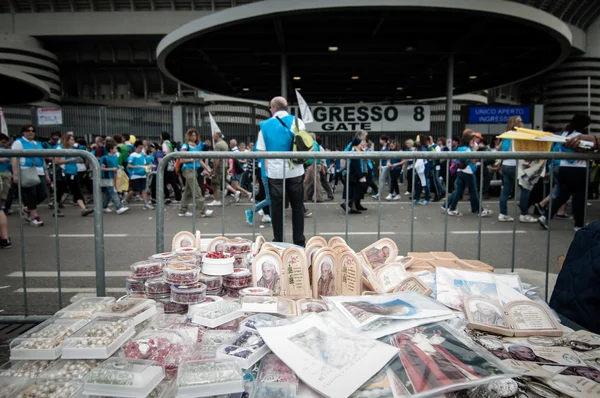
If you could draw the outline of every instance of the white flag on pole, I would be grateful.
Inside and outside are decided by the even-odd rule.
[[[5,118],[3,109],[1,107],[0,110],[0,133],[4,134],[7,136],[9,136],[8,130]]]
[[[298,103],[298,106],[302,120],[306,123],[310,123],[314,122],[314,118],[309,106],[305,100],[300,93],[296,90],[296,94]]]

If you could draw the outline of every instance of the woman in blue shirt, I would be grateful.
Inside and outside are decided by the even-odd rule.
[[[81,211],[81,216],[86,216],[92,213],[94,209],[87,209],[84,202],[81,184],[81,175],[78,171],[78,164],[84,163],[83,159],[79,157],[67,157],[65,158],[55,158],[54,160],[57,165],[65,165],[64,170],[65,178],[70,191],[73,196],[73,200],[75,200]],[[75,140],[74,136],[70,134],[64,134],[61,139],[61,144],[59,149],[74,149]]]
[[[456,159],[458,167],[457,173],[456,188],[452,195],[448,198],[448,207],[447,211],[449,216],[462,216],[462,213],[456,210],[457,205],[464,192],[465,188],[469,188],[471,208],[472,213],[479,214],[479,207],[480,205],[478,195],[477,186],[474,173],[477,167],[475,162],[468,159]],[[457,152],[472,152],[473,139],[473,135],[467,133],[462,136]],[[482,209],[481,214],[482,217],[487,217],[491,215],[493,211],[486,209]],[[442,209],[446,210],[445,205],[442,205]]]

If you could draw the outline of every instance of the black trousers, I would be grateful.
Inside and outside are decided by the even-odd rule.
[[[572,196],[572,210],[574,218],[574,223],[575,227],[584,227],[584,216],[586,203],[585,192],[587,183],[586,178],[586,168],[582,167],[569,167],[561,166],[558,172],[559,189],[558,196],[552,200],[552,213],[549,217],[554,217],[560,207]]]
[[[257,178],[259,185],[259,191],[255,198],[255,204],[257,204],[261,202],[266,199],[266,191],[263,183],[263,179],[260,175],[259,177],[261,178]],[[267,206],[263,208],[263,210],[264,214],[270,216],[270,206]],[[258,173],[260,173],[260,170],[258,170]]]
[[[285,179],[285,198],[290,202],[292,210],[292,219],[293,243],[301,247],[305,247],[304,224],[304,208],[303,204],[304,192],[304,175],[292,178]],[[283,241],[284,235],[284,221],[283,217],[284,199],[283,179],[273,179],[269,178],[269,190],[271,202],[271,214],[274,236],[274,241],[279,242]]]
[[[167,185],[171,184],[175,196],[175,200],[181,201],[182,195],[181,190],[178,183],[178,179],[175,171],[170,171],[166,170],[164,178],[164,195],[165,199],[169,198],[169,193]]]

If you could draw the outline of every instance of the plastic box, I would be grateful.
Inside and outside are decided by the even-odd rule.
[[[225,247],[224,252],[228,252],[236,254],[249,253],[251,252],[253,243],[251,240],[239,238],[230,239],[230,240],[224,244]]]
[[[191,264],[187,264],[180,262],[169,262],[164,269],[166,281],[173,284],[190,284],[198,282],[200,273],[200,269],[195,265]]]
[[[258,333],[248,331],[244,331],[229,345],[224,345],[219,348],[216,353],[217,359],[233,358],[243,369],[248,369],[257,362],[264,356],[270,352],[268,347]]]
[[[158,260],[167,261],[167,260],[176,256],[177,256],[177,253],[173,252],[165,252],[161,253],[158,253],[153,255],[149,257],[149,260]]]
[[[110,320],[98,319],[91,322],[80,330],[68,338],[62,352],[62,359],[105,359],[109,357],[130,338],[135,334],[133,319],[121,318]],[[104,337],[98,337],[100,333],[104,333]]]
[[[91,372],[84,383],[84,394],[89,395],[114,396],[134,398],[144,398],[153,390],[157,387],[164,377],[164,370],[160,365],[153,361],[118,358],[110,358]]]
[[[163,271],[164,262],[160,260],[145,260],[134,263],[130,266],[133,278],[140,279],[146,279],[148,278],[162,275]]]
[[[240,297],[255,296],[262,296],[264,297],[269,296],[273,296],[273,292],[271,289],[260,287],[250,287],[242,289],[238,292]]]
[[[29,379],[25,378],[4,377],[0,376],[0,397],[12,397],[16,392],[21,391],[31,384],[31,382]]]
[[[0,377],[13,377],[36,378],[54,362],[50,361],[38,360],[33,360],[31,361],[10,361],[0,366]]]
[[[83,318],[90,319],[94,313],[115,302],[115,298],[111,297],[91,297],[89,298],[83,298],[73,303],[59,311],[55,314],[55,317],[60,318]]]
[[[125,278],[126,280],[126,291],[128,295],[137,294],[144,294],[145,292],[144,288],[146,279],[134,278],[133,276],[129,276]]]
[[[90,359],[74,360],[68,360],[62,359],[55,362],[39,375],[39,379],[64,380],[82,380],[95,368],[101,364],[103,360]]]
[[[233,254],[224,253],[208,252],[203,258],[203,266],[202,270],[204,274],[209,275],[215,275],[219,276],[226,275],[233,273],[233,264],[235,260]],[[209,255],[217,255],[224,256],[227,258],[210,258]]]
[[[64,380],[63,381],[39,379],[29,384],[25,387],[19,390],[19,392],[9,398],[34,398],[41,397],[64,398],[78,397],[81,395],[82,387],[81,382]],[[44,395],[39,394],[40,391],[44,391]]]
[[[172,315],[177,314],[186,314],[188,310],[188,305],[186,304],[181,304],[170,301],[170,298],[166,299],[156,299],[157,302],[162,304],[163,308],[164,314]]]
[[[277,297],[263,296],[246,296],[240,298],[242,306],[242,310],[245,312],[255,312],[274,313],[278,313],[278,302]],[[242,293],[243,289],[240,293]]]
[[[144,291],[147,297],[152,299],[161,298],[165,298],[170,297],[171,289],[170,291],[171,285],[166,281],[164,277],[158,277],[146,280],[144,284]]]
[[[267,397],[290,398],[294,398],[297,396],[298,386],[292,383],[280,383],[257,383],[254,393],[254,397]]]
[[[200,251],[198,249],[194,247],[180,247],[182,248],[177,248],[175,251],[175,253],[180,254],[194,254]]]
[[[293,383],[297,387],[299,383],[299,379],[293,370],[290,368],[274,354],[269,354],[263,358],[261,362],[257,380],[260,383]]]
[[[223,277],[223,285],[228,288],[239,289],[249,287],[252,283],[252,274],[249,269],[241,268],[235,268],[233,273]]]
[[[214,328],[238,318],[244,315],[240,305],[238,303],[226,301],[220,301],[203,306],[195,311],[192,317],[192,321],[193,323],[211,328]]]
[[[191,361],[182,364],[179,370],[177,381],[177,398],[209,397],[211,396],[244,392],[244,382],[242,373],[239,365],[234,360],[228,359],[223,360]]]
[[[135,326],[157,313],[156,303],[155,300],[135,298],[127,298],[113,304],[98,312],[94,313],[93,319],[101,317],[106,318],[133,318],[134,324]]]
[[[219,290],[222,288],[223,284],[223,278],[220,276],[214,276],[208,275],[201,273],[199,277],[199,282],[204,283],[207,287],[207,291],[214,291]]]
[[[198,283],[187,285],[171,285],[171,294],[170,298],[172,302],[183,304],[196,304],[200,303],[204,301],[206,296],[206,286],[202,283],[198,282]]]
[[[201,263],[201,258],[202,258],[199,252],[198,253],[190,254],[181,254],[174,258],[169,261],[176,262],[177,262],[190,265],[194,265],[199,266],[202,262]]]
[[[61,355],[62,349],[65,343],[65,339],[88,323],[88,321],[83,319],[51,318],[12,341],[10,345],[10,360],[32,360],[36,359],[45,360],[52,360],[56,359]]]

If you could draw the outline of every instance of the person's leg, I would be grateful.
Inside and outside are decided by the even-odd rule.
[[[171,186],[173,190],[175,196],[175,200],[180,201],[181,199],[182,194],[181,189],[179,183],[179,179],[177,175],[174,171],[171,171],[171,182]]]
[[[3,210],[2,206],[0,206],[0,248],[7,248],[11,247],[8,233],[8,223],[7,218]]]
[[[479,202],[478,191],[476,181],[476,174],[471,174],[461,173],[464,174],[466,186],[469,190],[470,194],[470,198],[471,208],[472,213],[479,213],[479,207],[480,203]]]
[[[328,181],[327,180],[327,174],[320,173],[320,179],[322,187],[325,191],[327,193],[328,199],[333,199],[334,197],[332,189]]]
[[[571,178],[573,190],[572,199],[572,209],[574,220],[574,226],[578,228],[584,227],[584,222],[585,208],[587,200],[585,197],[585,190],[588,183],[586,180],[586,168],[572,167],[571,170],[572,178]]]
[[[183,175],[186,180],[186,184],[185,184],[180,204],[179,213],[186,213],[191,202],[193,197],[193,190],[192,186],[193,176],[193,170],[189,169],[183,170]]]
[[[507,203],[512,192],[514,188],[515,168],[514,166],[508,166],[502,165],[502,172],[503,182],[501,194],[499,202],[499,208],[500,214],[504,215],[508,215]]]
[[[520,191],[519,206],[520,211],[520,215],[524,216],[530,214],[528,213],[529,207],[529,200],[531,192],[530,190],[526,189],[521,186],[519,186]]]
[[[463,175],[466,173],[458,172],[457,175],[456,185],[455,190],[451,197],[449,201],[448,207],[451,211],[455,211],[459,200],[463,193],[466,185],[466,180]]]
[[[147,183],[146,177],[139,179],[140,181],[140,187],[141,195],[143,199],[144,205],[144,207],[147,207],[149,205],[148,194],[147,196],[146,185],[146,181]]]
[[[151,179],[150,186],[151,196],[152,200],[156,200],[156,175],[155,177]]]
[[[407,192],[410,194],[412,194],[413,180],[413,174],[412,169],[407,169],[406,175],[407,187]]]
[[[262,177],[260,181],[261,191],[264,193],[261,195],[264,195],[264,199],[255,206],[254,211],[257,212],[265,208],[270,206],[270,202],[269,187],[268,180],[266,177]]]
[[[195,178],[192,189],[194,190],[193,195],[195,195],[196,207],[200,214],[204,215],[206,211],[206,206],[204,196],[201,187],[203,184],[203,176],[200,174],[196,180]]]
[[[415,189],[413,197],[414,201],[420,201],[420,199],[422,194],[423,188],[422,184],[421,179],[417,177],[415,181],[414,186]]]
[[[304,187],[303,182],[304,176],[300,176],[286,180],[286,192],[290,199],[292,211],[293,244],[303,247],[305,246],[304,225],[304,206],[303,202],[304,192],[303,193]]]
[[[69,188],[73,197],[73,201],[78,205],[81,211],[85,210],[85,205],[83,201],[83,197],[79,183],[80,179],[80,175],[67,175],[67,180]]]
[[[111,195],[109,191],[110,187],[107,187],[103,188],[103,196],[102,205],[103,209],[107,209],[111,198]]]
[[[398,179],[399,175],[399,170],[391,170],[390,173],[391,182],[390,183],[390,194],[393,195],[398,195],[399,193]]]
[[[27,188],[21,187],[21,195],[23,204],[27,209],[28,214],[31,219],[38,217],[37,207],[36,192],[36,187],[31,187]],[[18,190],[17,193],[18,196]]]
[[[576,189],[572,182],[573,176],[571,172],[570,167],[561,167],[558,173],[557,177],[560,185],[560,189],[557,196],[552,199],[551,208],[551,213],[549,214],[547,208],[545,212],[546,220],[548,217],[552,218],[555,216],[559,208],[567,202]]]
[[[283,214],[282,216],[283,208],[283,180],[279,179],[268,179],[268,183],[270,195],[271,203],[270,207],[274,237],[274,241],[279,242],[283,240]]]

